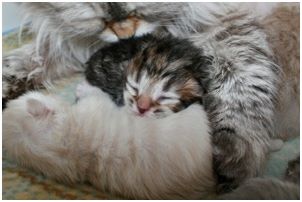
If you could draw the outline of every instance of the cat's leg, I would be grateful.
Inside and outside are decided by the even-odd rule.
[[[288,167],[285,174],[285,179],[288,181],[290,181],[297,184],[300,184],[300,154],[296,159],[292,160],[288,163]]]
[[[14,99],[26,92],[26,91],[36,89],[42,88],[54,79],[64,76],[69,75],[73,72],[84,70],[81,64],[76,65],[72,64],[69,60],[63,59],[64,55],[58,55],[58,58],[53,58],[48,54],[47,49],[41,51],[37,55],[35,42],[33,42],[14,50],[7,54],[3,56],[2,60],[3,64],[2,73],[2,98],[3,104],[2,108],[5,108],[6,102],[12,99]]]
[[[8,54],[3,56],[2,61],[3,66],[2,67],[2,99],[3,103],[2,108],[5,108],[6,102],[17,97],[22,94],[28,90],[31,90],[35,88],[39,88],[41,83],[41,77],[42,67],[41,62],[42,64],[41,58],[34,57],[34,47],[33,43],[28,45],[25,45],[19,48],[14,50]]]
[[[205,100],[205,104],[208,111],[213,130],[212,134],[213,138],[214,152],[214,168],[218,176],[218,192],[226,192],[235,188],[241,183],[247,179],[260,175],[263,171],[270,148],[269,142],[273,135],[273,120],[275,109],[277,85],[278,83],[278,67],[268,59],[259,61],[259,64],[248,64],[244,65],[240,62],[232,61],[228,61],[228,57],[223,56],[215,59],[222,61],[215,61],[210,70],[210,83],[209,92]]]
[[[281,150],[284,144],[284,141],[281,139],[271,139],[269,143],[270,144],[270,148],[269,146],[271,152],[273,152]]]
[[[224,195],[219,196],[219,199],[228,200],[253,200],[251,199],[258,200],[274,200],[272,199],[281,200],[281,199],[288,200],[293,199],[291,200],[299,199],[300,197],[299,185],[300,181],[300,156],[288,163],[288,167],[285,174],[285,179],[283,180],[272,178],[255,178],[248,180],[232,192]]]

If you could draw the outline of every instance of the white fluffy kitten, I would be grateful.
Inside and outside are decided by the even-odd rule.
[[[138,117],[130,115],[123,108],[119,108],[104,94],[99,91],[82,99],[76,104],[71,106],[58,98],[36,92],[30,92],[16,100],[10,102],[7,109],[3,113],[3,146],[9,155],[19,163],[55,179],[69,183],[76,183],[88,181],[100,190],[104,190],[130,198],[143,199],[196,199],[206,197],[214,191],[215,181],[212,171],[212,150],[209,132],[208,119],[201,105],[193,105],[185,110],[162,119],[151,119]]]

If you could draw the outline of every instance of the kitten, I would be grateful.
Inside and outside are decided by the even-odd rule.
[[[83,71],[85,63],[92,54],[107,43],[106,39],[135,35],[138,29],[142,33],[156,33],[168,32],[175,36],[189,39],[201,50],[202,54],[212,58],[207,77],[201,80],[207,91],[207,99],[203,99],[213,130],[212,134],[214,146],[214,168],[220,177],[219,182],[224,190],[235,187],[243,181],[261,174],[266,160],[269,139],[277,134],[274,123],[276,111],[275,103],[279,102],[284,96],[278,97],[281,70],[274,61],[274,52],[270,49],[266,34],[259,22],[263,22],[263,17],[270,15],[273,9],[278,4],[272,3],[191,3],[187,2],[179,3],[172,2],[162,3],[138,3],[134,2],[120,3],[62,3],[53,2],[49,3],[23,3],[24,10],[32,19],[30,28],[36,35],[33,42],[18,49],[3,57],[3,97],[4,101],[18,96],[29,89],[75,71]],[[110,28],[112,32],[106,32],[108,37],[104,37],[103,32]],[[291,106],[286,105],[284,111],[289,111]],[[147,22],[153,29],[145,23],[138,23],[137,20]],[[126,34],[120,34],[123,29]]]
[[[214,177],[212,167],[212,148],[209,134],[210,130],[206,114],[200,105],[193,105],[181,112],[160,120],[142,118],[129,115],[124,108],[120,108],[113,104],[109,97],[97,88],[89,85],[85,86],[81,84],[77,88],[76,94],[80,99],[76,105],[71,106],[59,98],[35,92],[31,92],[13,101],[9,102],[8,107],[3,113],[3,147],[9,155],[22,165],[42,173],[47,176],[66,183],[78,183],[87,181],[100,190],[104,190],[130,198],[141,199],[196,199],[217,197],[214,192],[216,179]],[[299,188],[289,183],[282,183],[275,179],[256,179],[250,181],[230,194],[219,196],[219,199],[296,199],[299,195]],[[266,192],[259,191],[255,184],[265,188]],[[271,190],[274,196],[266,191]]]
[[[250,11],[249,4],[231,3],[187,3],[163,2],[159,3],[137,2],[111,2],[107,3],[91,2],[79,2],[75,3],[63,2],[27,2],[19,4],[23,11],[25,23],[30,20],[29,29],[36,36],[32,43],[23,46],[4,56],[3,59],[4,68],[3,87],[2,92],[4,101],[15,98],[28,90],[38,87],[42,87],[52,80],[63,76],[67,76],[76,71],[83,71],[85,63],[92,54],[104,45],[115,41],[133,36],[137,37],[147,33],[168,31],[176,36],[183,37],[188,37],[193,33],[205,31],[207,27],[215,26],[220,20],[216,17],[239,12],[240,13]],[[268,10],[276,4],[256,4],[252,6],[259,9],[254,9],[256,15],[265,13],[269,14],[269,12],[259,12],[266,8]]]
[[[89,60],[85,71],[87,80],[90,84],[98,87],[110,95],[113,101],[119,106],[126,105],[131,111],[140,116],[159,117],[163,117],[181,110],[196,102],[201,102],[204,89],[192,73],[193,68],[205,69],[207,60],[199,55],[199,50],[192,45],[189,41],[179,39],[171,36],[157,37],[147,35],[140,38],[133,38],[115,43],[96,52]]]
[[[199,54],[199,63],[190,65],[189,72],[202,88],[201,93],[205,109],[209,114],[212,131],[214,149],[214,168],[218,175],[219,185],[218,192],[224,192],[231,191],[245,180],[262,174],[267,155],[270,151],[270,141],[274,137],[274,123],[275,105],[277,101],[277,92],[280,80],[281,71],[279,66],[274,62],[273,53],[266,40],[266,36],[261,27],[253,18],[244,18],[238,14],[234,14],[233,18],[221,17],[221,23],[203,33],[196,33],[189,38],[195,47],[175,48],[169,44],[165,45],[167,54],[173,53],[180,59],[179,55],[173,52],[176,48],[179,52],[193,51],[189,53]],[[98,53],[91,59],[92,63],[88,68],[86,76],[95,64],[102,72],[98,74],[95,70],[90,73],[91,78],[87,77],[91,81],[98,81],[92,85],[101,86],[109,86],[111,92],[115,82],[124,82],[122,76],[116,73],[124,68],[123,57],[115,59],[121,55],[132,56],[137,48],[135,44],[129,43],[128,47],[134,45],[133,50],[125,48],[126,44],[120,47],[126,54],[118,54],[110,53],[119,49],[115,43],[111,49]],[[137,69],[140,69],[140,63],[145,64],[144,68],[148,69],[148,61],[159,61],[158,65],[161,65],[162,57],[155,60],[144,59],[144,54],[138,54]],[[132,91],[132,97],[136,96],[135,88],[145,85],[128,82],[128,91]],[[123,64],[117,66],[116,70],[112,71],[108,57]],[[141,114],[134,99],[125,103],[129,105],[133,102],[132,108],[136,113]],[[149,95],[142,105],[149,109],[152,102]],[[153,59],[153,52],[146,51],[145,55]],[[123,85],[119,85],[119,92],[123,90]],[[191,61],[196,61],[195,56],[190,58]],[[137,77],[143,81],[144,75]],[[187,69],[186,67],[176,66],[182,69]],[[107,84],[106,81],[115,78]],[[124,100],[120,95],[119,100]]]
[[[142,199],[198,199],[207,197],[213,193],[215,185],[215,179],[213,175],[212,160],[212,148],[210,138],[210,130],[206,114],[201,105],[192,105],[187,109],[163,119],[148,119],[131,115],[125,112],[124,108],[117,107],[106,94],[97,89],[81,92],[82,99],[76,104],[72,106],[54,97],[36,92],[30,92],[8,103],[8,108],[3,111],[3,147],[12,158],[22,165],[33,169],[57,180],[68,183],[79,183],[87,181],[98,189],[120,195],[127,198]]]

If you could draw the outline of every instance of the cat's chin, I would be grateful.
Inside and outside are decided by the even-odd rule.
[[[153,113],[148,112],[143,114],[139,113],[139,112],[132,109],[133,108],[126,107],[126,112],[130,114],[130,115],[134,115],[135,117],[146,118],[151,118],[155,119],[160,118],[158,117]]]
[[[155,31],[158,26],[156,23],[150,23],[142,20],[140,23],[140,24],[136,30],[133,36],[129,36],[128,38],[135,37],[139,37],[144,35],[149,34]],[[99,38],[103,41],[110,43],[116,42],[120,40],[116,34],[110,29],[106,28],[99,36]],[[124,38],[122,39],[127,39],[125,38]]]
[[[165,117],[169,116],[169,114],[159,113],[156,114],[151,112],[147,113],[149,112],[142,114],[138,112],[132,111],[131,110],[132,114],[134,114],[136,116],[143,118],[159,119],[165,118]]]

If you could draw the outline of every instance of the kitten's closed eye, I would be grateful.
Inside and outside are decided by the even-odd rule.
[[[157,97],[157,102],[159,102],[161,104],[175,104],[180,102],[179,97],[175,96],[164,95],[160,96],[158,99]]]
[[[156,100],[158,101],[162,101],[166,100],[173,99],[173,98],[165,96],[161,96]]]
[[[129,92],[132,96],[137,96],[138,94],[138,88],[137,88],[132,85],[128,83],[126,83],[126,87]]]

